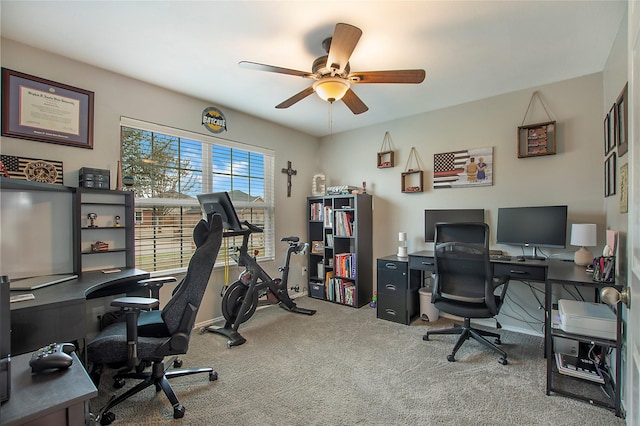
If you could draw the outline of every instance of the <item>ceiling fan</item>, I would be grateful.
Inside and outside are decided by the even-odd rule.
[[[333,36],[324,40],[322,44],[327,54],[316,59],[313,63],[311,72],[307,72],[241,60],[239,64],[241,67],[296,76],[316,80],[312,85],[279,104],[276,108],[283,109],[291,106],[315,92],[320,98],[331,103],[341,99],[354,114],[360,114],[366,112],[368,108],[352,89],[350,85],[359,84],[393,83],[410,84],[419,84],[425,80],[425,71],[421,69],[405,70],[350,72],[349,59],[357,44],[362,34],[362,30],[350,24],[338,23],[335,27]]]

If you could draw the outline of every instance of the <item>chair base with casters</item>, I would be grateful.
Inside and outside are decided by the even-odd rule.
[[[166,362],[157,361],[152,364],[151,370],[146,372],[140,371],[137,367],[135,372],[124,370],[119,372],[113,376],[114,384],[114,388],[122,388],[125,384],[126,379],[142,380],[139,383],[121,395],[112,397],[105,406],[101,408],[95,419],[102,425],[109,425],[115,420],[115,416],[111,411],[112,408],[134,395],[142,391],[148,387],[154,385],[157,393],[162,390],[173,407],[173,418],[178,419],[184,417],[185,409],[178,399],[169,382],[172,378],[202,373],[208,373],[209,381],[214,381],[218,379],[217,372],[210,367],[176,370],[168,370],[172,367],[179,367],[183,364],[177,358]]]
[[[485,336],[495,338],[494,343],[500,346],[501,342],[499,334],[483,330],[472,328],[470,322],[470,318],[465,318],[463,326],[457,325],[452,328],[439,330],[434,330],[426,333],[423,337],[423,341],[429,341],[429,335],[446,335],[450,334],[455,335],[460,335],[452,351],[452,353],[447,356],[447,360],[451,362],[455,362],[455,355],[464,342],[472,338],[488,348],[496,352],[501,356],[499,359],[499,363],[503,365],[508,364],[507,355],[504,351],[496,346],[485,338]],[[499,322],[496,327],[501,328]]]

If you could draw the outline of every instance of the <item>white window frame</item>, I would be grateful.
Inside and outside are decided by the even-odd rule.
[[[275,200],[274,187],[275,151],[257,146],[171,127],[122,116],[120,120],[120,127],[126,127],[200,142],[211,146],[216,145],[239,150],[262,154],[264,158],[264,197],[262,202],[233,201],[236,210],[244,208],[264,208],[264,233],[265,253],[259,253],[258,261],[275,260]],[[199,207],[197,200],[193,200],[158,198],[139,198],[135,197],[135,207],[172,206]],[[207,170],[205,164],[211,165],[211,159],[207,162],[203,161],[203,171],[202,188],[203,194],[227,189],[220,189],[212,188],[211,175],[212,168]],[[173,273],[178,273],[186,271],[186,267],[152,272]],[[216,266],[228,264],[229,260],[219,258]],[[203,156],[207,155],[211,150],[203,149]]]

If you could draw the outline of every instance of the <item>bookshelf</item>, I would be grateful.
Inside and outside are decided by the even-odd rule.
[[[371,301],[373,288],[372,223],[372,197],[368,194],[342,194],[308,197],[307,202],[308,240],[312,246],[308,256],[308,278],[309,296],[328,301],[355,307],[363,306]]]

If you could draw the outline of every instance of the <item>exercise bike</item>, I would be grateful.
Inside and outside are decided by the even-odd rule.
[[[198,196],[205,212],[210,215],[212,211],[223,212],[228,231],[223,232],[223,237],[242,236],[242,245],[235,248],[235,253],[230,255],[237,264],[245,268],[236,281],[225,288],[222,299],[222,311],[226,324],[222,327],[211,325],[200,330],[223,335],[228,338],[227,347],[240,346],[247,341],[238,331],[240,325],[250,319],[257,309],[260,297],[266,296],[268,301],[273,304],[277,303],[282,308],[288,311],[312,316],[317,311],[298,307],[288,295],[288,279],[290,259],[292,254],[305,254],[309,244],[299,242],[299,236],[283,237],[281,241],[289,243],[284,265],[278,268],[282,274],[282,278],[271,278],[267,272],[259,265],[256,258],[257,249],[252,256],[248,252],[248,244],[251,233],[262,233],[263,229],[246,221],[240,223],[227,193],[209,194],[209,198],[215,197],[215,201],[205,200],[205,196]]]

